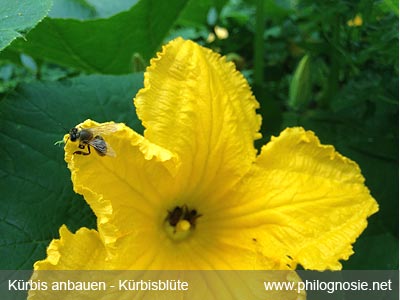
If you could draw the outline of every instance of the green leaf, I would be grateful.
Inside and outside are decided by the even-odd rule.
[[[380,4],[380,6],[383,12],[391,12],[395,14],[397,17],[399,14],[399,2],[395,0],[383,0]]]
[[[136,75],[114,76],[95,75],[80,77],[62,82],[36,83],[22,85],[16,92],[0,102],[0,171],[2,196],[0,202],[0,269],[31,269],[34,262],[45,257],[45,250],[52,238],[58,237],[58,228],[65,223],[73,232],[82,226],[95,227],[95,219],[90,209],[80,196],[73,192],[70,177],[70,173],[64,161],[64,152],[62,146],[54,146],[55,142],[62,139],[68,129],[88,118],[101,122],[112,120],[126,123],[141,133],[141,126],[135,114],[132,99],[138,89],[142,87],[143,74]]]
[[[385,234],[361,237],[354,246],[355,253],[344,265],[346,269],[360,269],[369,270],[388,269],[397,270],[399,266],[399,256],[398,239],[387,233]]]
[[[129,9],[139,1],[137,0],[123,0],[115,1],[93,0],[86,0],[86,2],[87,2],[95,8],[98,17],[105,18],[106,18],[118,13]]]
[[[201,27],[207,24],[211,26],[215,25],[218,19],[218,15],[224,4],[228,1],[224,0],[215,1],[217,0],[191,0],[183,11],[179,19],[179,24],[186,26]],[[211,17],[210,15],[215,14]]]
[[[128,10],[139,1],[137,0],[121,0],[115,1],[93,0],[54,0],[54,4],[52,9],[49,14],[49,17],[54,18],[70,18],[84,20],[99,18],[107,18],[120,12]]]
[[[13,40],[19,37],[23,37],[24,32],[35,26],[39,22],[47,15],[52,4],[52,0],[44,0],[40,1],[32,0],[16,1],[0,0],[0,51],[10,44]]]
[[[160,47],[164,38],[184,7],[188,0],[160,1],[141,0],[132,8],[107,19],[101,19],[82,21],[70,19],[46,19],[27,35],[26,42],[18,41],[12,45],[13,49],[26,53],[34,58],[45,60],[62,65],[93,73],[121,74],[132,72],[132,59],[137,52],[145,61],[149,61]]]
[[[97,17],[95,8],[88,3],[84,0],[53,0],[54,4],[48,16],[52,18],[70,18],[79,19],[83,20],[92,18]]]
[[[282,0],[278,1],[274,0],[265,0],[264,11],[265,9],[265,15],[269,18],[278,19],[276,20],[281,20],[288,16],[292,11],[294,5],[295,4],[291,2],[295,2],[297,1],[289,0]]]

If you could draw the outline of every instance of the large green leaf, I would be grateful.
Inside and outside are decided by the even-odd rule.
[[[83,20],[97,17],[96,10],[92,5],[85,0],[53,0],[53,6],[51,10],[48,15],[49,17],[54,18],[70,18]]]
[[[12,44],[13,49],[26,53],[37,59],[41,59],[88,72],[97,73],[120,74],[132,72],[134,55],[138,53],[146,61],[153,57],[155,52],[160,48],[164,38],[184,7],[188,0],[165,1],[161,0],[141,0],[129,10],[122,12],[107,19],[100,19],[83,21],[71,19],[55,19],[47,18],[28,34],[25,41],[17,41]]]
[[[15,39],[19,37],[23,37],[24,32],[33,27],[47,15],[52,5],[52,0],[43,0],[39,1],[33,0],[16,1],[4,0],[0,0],[0,51],[10,44]]]
[[[21,86],[16,92],[0,102],[0,178],[1,199],[0,204],[0,269],[31,269],[34,261],[45,257],[45,249],[51,239],[58,236],[58,229],[62,223],[74,230],[82,226],[95,227],[95,219],[90,209],[79,195],[73,192],[69,172],[64,161],[64,152],[62,146],[54,146],[54,142],[62,139],[66,128],[70,128],[88,118],[101,122],[111,120],[124,122],[141,132],[141,126],[135,114],[132,99],[143,83],[143,74],[137,75],[113,76],[93,75],[60,82],[43,83],[37,82]]]
[[[98,16],[103,18],[112,16],[113,15],[128,9],[138,2],[138,0],[122,0],[114,1],[94,0],[86,0],[88,3],[94,7]]]
[[[138,2],[138,0],[118,0],[114,1],[94,0],[53,0],[54,2],[53,6],[49,14],[49,17],[54,18],[70,18],[83,20],[99,18],[107,18],[123,11],[129,10],[132,6]]]

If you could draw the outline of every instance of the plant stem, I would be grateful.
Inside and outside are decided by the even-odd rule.
[[[326,93],[322,103],[321,103],[323,107],[329,107],[332,100],[336,95],[338,91],[339,87],[340,65],[341,67],[340,54],[338,48],[340,47],[339,42],[340,44],[340,33],[341,27],[340,18],[337,17],[333,19],[336,21],[332,23],[333,27],[332,37],[331,41],[330,62],[330,71],[328,77],[328,84]]]
[[[254,85],[258,86],[262,86],[264,79],[264,43],[263,39],[265,22],[264,11],[264,0],[256,0],[256,26],[254,46],[254,64],[253,68],[254,74]]]

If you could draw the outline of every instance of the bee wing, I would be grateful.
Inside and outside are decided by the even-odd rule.
[[[100,138],[95,138],[89,141],[88,140],[88,144],[92,146],[100,155],[105,155],[113,157],[116,157],[116,153],[115,152],[110,145],[106,143],[104,139]]]
[[[87,129],[90,130],[93,134],[94,135],[105,135],[110,134],[119,130],[120,128],[120,124],[116,123],[106,123],[108,124],[103,124],[95,127],[85,128],[83,129]]]
[[[106,154],[107,156],[116,157],[116,153],[112,147],[108,144],[107,145],[107,149]]]

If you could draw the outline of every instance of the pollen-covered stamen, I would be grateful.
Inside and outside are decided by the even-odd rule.
[[[184,232],[188,231],[192,227],[190,222],[187,220],[181,220],[176,224],[175,228],[177,232]]]
[[[168,210],[167,215],[165,219],[166,229],[170,237],[175,240],[180,240],[186,238],[189,234],[196,226],[196,221],[201,215],[194,209],[189,209],[186,204],[182,206],[176,206],[173,210]]]

